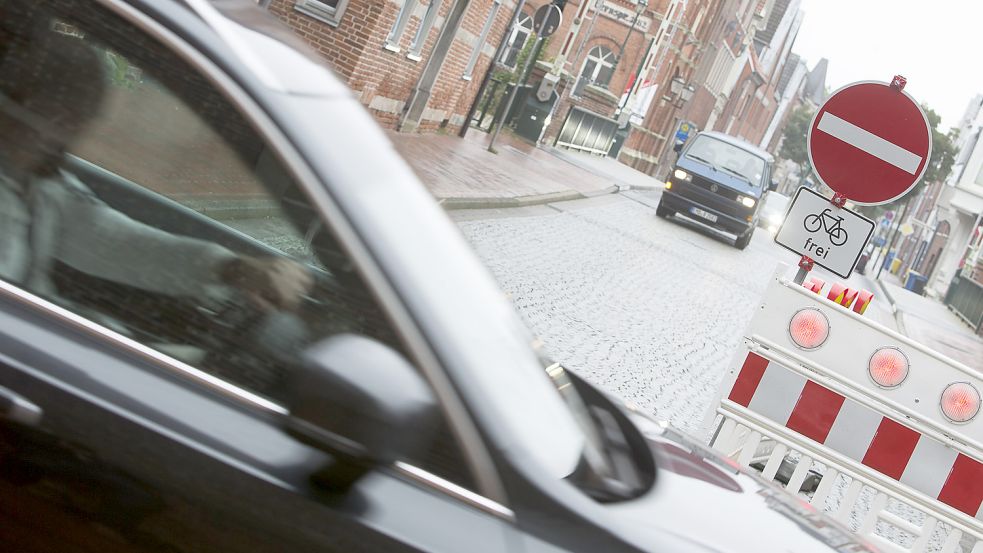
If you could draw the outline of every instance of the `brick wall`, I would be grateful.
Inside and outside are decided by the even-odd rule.
[[[351,0],[337,27],[294,9],[295,0],[272,0],[269,10],[290,26],[319,52],[357,94],[360,100],[384,127],[395,128],[427,64],[454,4],[454,0],[432,0],[439,2],[437,17],[425,41],[418,60],[409,56],[410,47],[426,12],[426,4],[422,1],[417,5],[398,42],[399,52],[384,48],[386,38],[398,18],[403,2],[384,0]],[[470,0],[462,17],[461,23],[434,84],[420,126],[421,131],[435,130],[443,125],[454,128],[460,125],[475,96],[479,83],[491,60],[491,54],[504,33],[515,4],[508,0],[501,6],[481,50],[470,80],[463,79],[464,71],[493,5],[493,0]]]

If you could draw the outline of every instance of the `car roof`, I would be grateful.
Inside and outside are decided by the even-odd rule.
[[[770,163],[774,162],[774,157],[766,151],[742,139],[716,131],[703,131],[698,135],[706,135],[720,140],[748,151],[756,155],[765,159]]]

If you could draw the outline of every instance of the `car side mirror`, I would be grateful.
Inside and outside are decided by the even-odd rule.
[[[770,191],[776,191],[778,187],[779,182],[775,179],[771,179],[768,189]]]
[[[673,145],[673,151],[678,154],[680,153],[683,147],[684,143],[680,142],[678,142]]]
[[[316,343],[305,352],[303,366],[289,377],[287,405],[289,412],[284,423],[284,430],[296,439],[330,454],[333,462],[311,477],[316,483],[332,491],[344,491],[370,470],[414,455],[429,444],[438,422],[438,409],[430,389],[416,369],[396,351],[374,340],[352,334],[339,334]]]

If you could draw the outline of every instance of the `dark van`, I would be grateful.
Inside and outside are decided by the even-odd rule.
[[[735,246],[743,250],[750,241],[757,223],[759,209],[764,195],[771,186],[771,169],[774,159],[770,154],[740,139],[717,132],[701,132],[683,146],[675,165],[667,180],[657,211],[659,217],[667,217],[678,213],[720,230],[737,235]]]

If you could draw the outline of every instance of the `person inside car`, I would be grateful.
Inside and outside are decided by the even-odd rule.
[[[50,275],[56,261],[101,279],[171,296],[181,296],[207,301],[232,288],[241,291],[262,311],[292,310],[313,284],[309,270],[285,257],[261,258],[237,254],[217,244],[166,232],[135,220],[104,203],[80,179],[63,166],[65,152],[99,111],[105,90],[103,65],[97,54],[82,41],[53,30],[51,20],[41,21],[29,33],[0,30],[0,279],[17,284],[34,293],[61,303]]]

